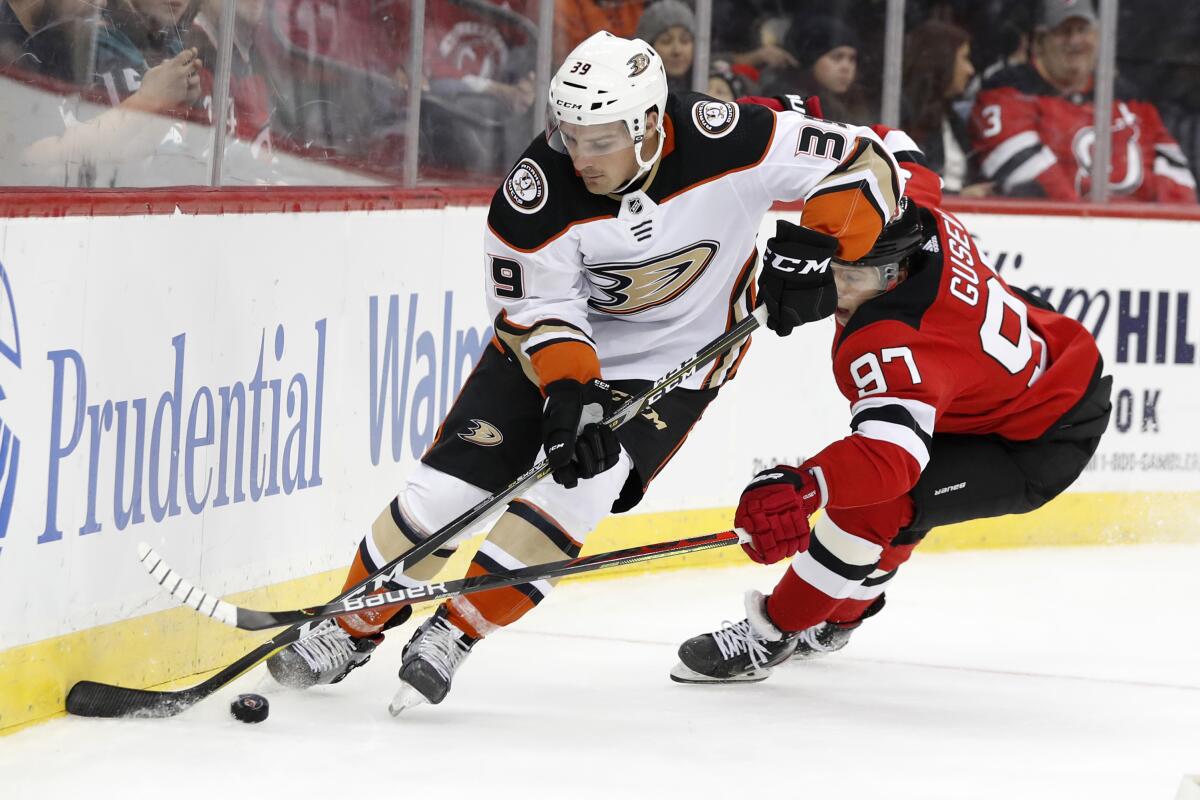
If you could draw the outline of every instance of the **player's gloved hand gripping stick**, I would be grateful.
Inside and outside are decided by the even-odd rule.
[[[156,691],[130,688],[91,681],[80,681],[73,686],[66,699],[66,710],[74,715],[97,717],[115,717],[131,715],[154,717],[173,716],[212,694],[270,655],[304,636],[316,620],[309,620],[289,627],[197,685],[177,691]],[[553,469],[547,460],[541,460],[503,490],[481,501],[415,547],[331,601],[335,603],[383,589],[405,566],[418,563],[496,508],[522,493]],[[631,397],[603,421],[612,430],[620,427],[717,357],[744,340],[766,320],[766,309],[760,305],[749,316],[715,339],[678,367],[641,392]],[[211,597],[211,609],[206,605],[205,612],[211,616],[217,608],[217,600]],[[200,610],[200,601],[189,597],[184,603]],[[182,586],[182,578],[174,587]]]

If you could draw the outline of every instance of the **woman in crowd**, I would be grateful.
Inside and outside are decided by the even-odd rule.
[[[905,59],[902,84],[903,96],[901,127],[910,134],[926,155],[930,167],[943,177],[945,192],[976,196],[991,194],[991,183],[972,183],[974,168],[970,156],[971,150],[966,121],[954,109],[953,102],[962,96],[975,73],[970,58],[970,37],[966,31],[952,24],[935,21],[928,21],[910,31],[905,46]]]
[[[861,89],[857,84],[857,58],[861,43],[855,32],[835,18],[824,16],[811,18],[794,17],[785,38],[785,48],[798,62],[796,66],[772,71],[763,78],[763,94],[770,96],[791,93],[819,96],[827,119],[857,124],[874,121]]]
[[[644,10],[636,30],[636,36],[653,46],[661,58],[668,77],[669,92],[690,91],[694,50],[695,17],[690,7],[679,0],[660,0]]]

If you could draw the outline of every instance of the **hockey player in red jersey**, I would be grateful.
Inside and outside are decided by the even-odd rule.
[[[745,621],[684,641],[671,678],[684,683],[755,681],[767,678],[772,666],[792,657],[810,657],[844,647],[852,630],[882,607],[886,587],[930,528],[972,519],[1027,512],[1053,499],[1077,478],[1094,452],[1110,416],[1111,378],[1103,376],[1100,354],[1092,337],[1080,324],[1005,283],[984,261],[963,224],[935,205],[926,208],[905,197],[901,215],[888,225],[867,257],[833,262],[838,294],[832,366],[838,387],[850,403],[850,433],[799,465],[778,465],[759,473],[743,491],[734,522],[753,539],[744,549],[756,562],[772,563],[791,557],[791,565],[770,595],[747,594]],[[914,187],[923,168],[900,160]],[[821,508],[825,512],[813,526],[809,518]]]
[[[756,236],[773,201],[805,200],[800,225],[786,226],[766,242],[763,283],[769,326],[780,334],[834,313],[836,294],[827,262],[833,254],[852,261],[868,253],[897,206],[904,178],[879,137],[867,129],[685,93],[669,93],[662,61],[650,45],[601,32],[577,46],[550,83],[549,134],[533,141],[494,194],[482,240],[482,274],[496,335],[456,399],[433,443],[361,543],[347,576],[348,587],[411,550],[459,515],[504,489],[546,453],[555,480],[543,480],[508,506],[474,556],[467,575],[498,574],[578,555],[583,540],[605,515],[634,508],[740,363],[744,345],[724,354],[615,432],[598,422],[615,406],[615,394],[639,392],[746,317],[755,305]],[[420,626],[404,649],[394,713],[418,702],[440,703],[472,648],[537,606],[553,588],[547,580],[452,599]],[[267,662],[273,675],[292,686],[336,682],[367,660],[387,628],[407,617],[372,610],[321,625]],[[402,586],[424,583],[434,576],[454,550],[449,546],[393,577]]]

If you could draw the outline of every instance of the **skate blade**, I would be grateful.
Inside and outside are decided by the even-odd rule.
[[[392,717],[397,717],[403,712],[408,709],[427,702],[426,698],[417,690],[408,684],[402,681],[399,689],[387,708]]]
[[[678,683],[691,684],[723,684],[753,682],[760,682],[766,680],[771,674],[771,669],[756,669],[743,674],[727,678],[715,678],[694,671],[682,663],[677,663],[670,672],[671,680]]]

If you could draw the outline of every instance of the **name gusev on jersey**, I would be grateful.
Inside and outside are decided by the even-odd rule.
[[[859,507],[891,500],[912,489],[930,459],[934,434],[995,435],[1017,442],[1039,438],[1082,399],[1101,359],[1093,336],[1078,321],[1030,303],[994,272],[959,219],[936,206],[926,168],[900,161],[912,175],[909,186],[922,188],[920,202],[926,210],[926,241],[910,259],[912,274],[895,288],[860,307],[844,326],[837,325],[833,346],[833,371],[840,391],[851,404],[851,435],[829,445],[803,464],[817,475],[828,507]]]
[[[839,238],[839,256],[851,259],[867,253],[894,210],[904,182],[894,160],[871,130],[757,106],[715,101],[703,95],[682,93],[668,97],[663,154],[651,171],[622,195],[594,195],[588,192],[568,156],[554,151],[541,137],[532,143],[492,198],[485,241],[485,281],[498,344],[520,361],[528,377],[543,387],[561,378],[654,379],[669,371],[747,315],[753,307],[757,236],[763,216],[775,201],[805,200],[801,224]],[[733,376],[745,347],[733,351],[682,384],[693,389],[714,387]]]

